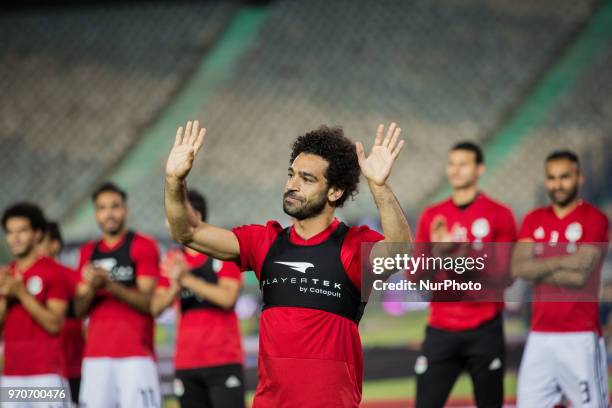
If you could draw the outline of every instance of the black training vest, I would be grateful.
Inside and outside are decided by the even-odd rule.
[[[135,234],[129,230],[126,235],[125,240],[121,245],[109,252],[103,252],[99,249],[101,241],[96,242],[93,253],[90,258],[90,261],[93,265],[101,267],[109,272],[109,276],[111,280],[129,287],[136,287],[136,281],[135,264],[131,258],[130,251]]]
[[[287,307],[301,307],[322,310],[339,315],[359,323],[363,313],[366,303],[361,301],[360,293],[348,276],[342,264],[340,255],[343,242],[349,229],[344,223],[340,223],[336,229],[327,240],[319,244],[310,246],[297,245],[290,242],[290,227],[281,231],[269,250],[265,258],[260,275],[260,288],[263,294],[263,309],[280,306]]]
[[[197,296],[189,289],[182,289],[180,293],[181,311],[183,313],[189,310],[198,309],[222,309],[221,307]],[[217,275],[213,267],[215,260],[209,257],[204,264],[199,267],[191,269],[191,273],[200,279],[212,284],[216,284],[218,281]]]

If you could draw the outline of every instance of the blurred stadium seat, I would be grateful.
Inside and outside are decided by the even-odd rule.
[[[51,216],[60,218],[88,196],[95,186],[139,139],[142,129],[154,121],[217,37],[235,10],[235,5],[228,3],[192,3],[172,5],[139,3],[126,5],[77,7],[31,9],[19,10],[4,14],[0,26],[0,37],[11,40],[0,42],[0,151],[3,157],[0,166],[4,179],[0,186],[0,206],[4,207],[14,200],[29,199],[42,203]]]
[[[405,159],[400,162],[395,181],[399,197],[414,216],[418,208],[443,181],[444,153],[452,142],[465,138],[485,140],[521,98],[580,24],[589,16],[588,3],[554,2],[513,6],[513,2],[485,2],[451,3],[409,2],[363,2],[356,8],[353,2],[310,2],[284,1],[275,3],[260,35],[238,65],[232,78],[221,86],[201,109],[201,117],[211,133],[206,145],[209,152],[196,168],[194,180],[212,197],[215,221],[227,225],[282,217],[279,203],[290,141],[299,133],[325,123],[342,125],[351,137],[369,142],[377,122],[398,119],[408,140]],[[137,194],[144,205],[137,211],[144,226],[162,210],[158,191],[143,187]],[[374,212],[373,202],[366,197],[346,207],[345,217],[357,217]],[[162,174],[152,172],[149,185],[157,183]]]

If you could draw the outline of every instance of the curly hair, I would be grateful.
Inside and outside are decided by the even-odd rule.
[[[300,153],[304,153],[318,155],[328,162],[328,166],[325,175],[329,185],[344,190],[343,194],[333,205],[336,207],[342,207],[349,196],[352,200],[358,192],[358,185],[361,171],[358,162],[355,145],[351,140],[344,136],[344,133],[341,127],[329,127],[324,125],[316,129],[298,137],[293,144],[290,159],[290,165]]]
[[[8,219],[20,217],[28,219],[31,227],[34,231],[39,231],[44,232],[46,227],[46,220],[43,212],[38,205],[28,202],[20,202],[11,206],[5,210],[2,216],[2,228],[6,233],[7,229]]]

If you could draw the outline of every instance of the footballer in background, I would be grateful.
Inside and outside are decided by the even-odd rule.
[[[187,247],[168,251],[161,264],[162,275],[151,304],[152,315],[158,316],[162,311],[178,302],[180,311],[174,359],[175,374],[174,393],[179,399],[182,408],[243,408],[245,404],[245,392],[243,366],[243,355],[238,320],[234,307],[242,287],[242,273],[234,263],[219,261]],[[196,190],[188,190],[188,200],[194,217],[204,222],[207,218],[207,207],[205,197]]]
[[[90,316],[83,362],[79,404],[88,408],[141,407],[162,406],[153,340],[154,322],[150,313],[151,299],[159,277],[159,254],[156,241],[144,235],[130,230],[126,227],[128,211],[126,193],[111,182],[99,187],[92,195],[95,217],[102,234],[100,239],[86,243],[80,249],[78,269],[81,275],[75,300],[75,308],[78,316]]]
[[[436,301],[435,295],[430,305],[430,313],[421,352],[415,363],[417,382],[416,408],[443,408],[457,377],[465,370],[471,375],[476,404],[480,407],[502,407],[504,398],[505,346],[502,314],[504,307],[503,296],[499,294],[500,301]],[[446,172],[452,190],[451,197],[425,209],[419,220],[415,241],[419,243],[432,243],[429,249],[438,257],[460,256],[468,247],[470,251],[485,251],[483,243],[510,243],[516,240],[516,221],[510,208],[492,199],[478,189],[478,180],[485,172],[484,157],[480,147],[472,142],[462,142],[453,146],[448,153]],[[505,262],[502,254],[497,257],[499,263],[509,266],[499,268],[496,285],[503,287],[510,283],[509,264],[509,250]]]
[[[606,354],[599,317],[599,294],[602,264],[609,240],[609,222],[604,213],[580,197],[580,188],[584,181],[578,156],[574,152],[562,150],[551,153],[545,160],[545,185],[551,202],[549,206],[538,208],[527,214],[523,220],[517,245],[513,254],[512,271],[514,275],[533,282],[533,295],[531,327],[519,370],[517,393],[518,408],[552,407],[565,397],[575,407],[607,407],[609,403]]]
[[[54,407],[70,407],[69,389],[66,378],[66,364],[61,342],[61,333],[69,298],[67,277],[63,268],[51,258],[40,253],[39,249],[46,227],[46,221],[40,208],[30,203],[18,203],[6,209],[2,217],[2,226],[5,233],[8,247],[14,259],[9,265],[0,268],[0,321],[3,325],[4,353],[3,375],[0,382],[2,387],[18,388],[27,387],[51,387],[65,390],[63,401],[54,403]],[[39,406],[33,402],[3,402],[1,406],[25,408]]]
[[[77,317],[74,307],[74,298],[79,280],[79,275],[77,271],[60,264],[65,273],[68,285],[69,301],[66,315],[61,334],[61,342],[66,360],[66,373],[70,388],[70,393],[73,403],[77,405],[79,396],[81,377],[81,369],[85,344],[84,328],[82,320]],[[39,250],[42,256],[46,256],[50,258],[57,259],[61,252],[64,244],[58,223],[54,221],[47,221],[44,235],[39,245]]]

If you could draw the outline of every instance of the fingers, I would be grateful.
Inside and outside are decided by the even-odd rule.
[[[194,145],[198,135],[199,129],[199,121],[195,120],[193,123],[193,125],[190,137],[189,138],[189,144],[193,146]]]
[[[380,146],[383,140],[384,124],[379,124],[377,129],[376,136],[374,143],[374,146]]]
[[[401,151],[405,144],[405,142],[404,140],[400,140],[399,143],[391,153],[393,160],[395,160],[399,155]]]
[[[387,147],[388,147],[393,136],[395,132],[397,125],[394,121],[389,127],[389,128],[385,137],[382,143],[382,146]]]
[[[183,140],[183,144],[187,144],[191,143],[189,141],[192,129],[192,127],[193,123],[190,121],[188,121],[186,126]]]
[[[195,154],[200,149],[204,141],[206,133],[206,128],[200,128],[200,123],[196,120],[194,121],[188,121],[184,129],[183,127],[179,127],[176,134],[174,146],[178,146],[182,144],[193,146]]]
[[[196,139],[194,146],[194,154],[197,154],[204,142],[207,131],[206,128],[202,128],[199,133]]]
[[[176,147],[182,143],[183,126],[179,127],[176,134],[174,146]]]
[[[399,137],[401,133],[401,128],[397,127],[394,131],[390,141],[387,147],[388,147],[389,151],[391,151],[392,152],[395,148],[399,139]]]
[[[359,164],[361,165],[363,161],[367,160],[366,159],[365,155],[364,148],[363,144],[360,142],[356,142],[355,147],[356,145],[356,151],[358,159]]]

